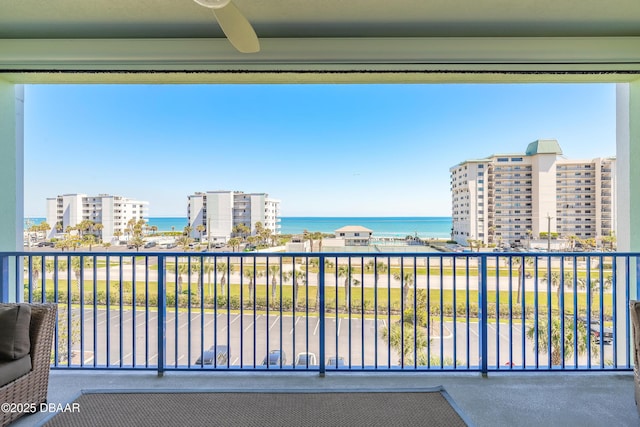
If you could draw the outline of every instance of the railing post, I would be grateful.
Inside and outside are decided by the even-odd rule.
[[[488,342],[487,338],[488,330],[488,316],[487,293],[487,257],[483,255],[479,257],[479,292],[478,297],[479,299],[480,317],[479,338],[481,355],[480,356],[482,377],[486,377],[488,372]]]
[[[158,360],[157,372],[159,377],[163,376],[165,367],[166,343],[166,287],[165,268],[166,268],[164,255],[158,255],[158,281],[157,300],[158,310],[157,341],[158,351],[157,362]]]
[[[638,300],[640,300],[640,257],[636,256],[635,259],[636,270],[635,279],[635,288],[633,291],[633,299]],[[627,301],[626,307],[628,307],[629,301]]]
[[[5,255],[0,256],[0,302],[5,303],[9,302],[9,257]]]
[[[319,276],[318,290],[319,294],[319,311],[318,315],[319,327],[319,376],[324,377],[326,372],[325,361],[326,360],[325,353],[325,259],[324,255],[320,255],[318,260]],[[336,303],[336,309],[337,307],[337,301]]]

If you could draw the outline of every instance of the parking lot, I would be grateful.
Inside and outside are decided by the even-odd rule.
[[[314,353],[318,358],[320,354],[321,325],[317,317],[282,315],[278,312],[249,314],[201,312],[194,310],[190,312],[167,312],[165,326],[165,365],[169,368],[190,368],[204,351],[215,345],[228,345],[227,365],[216,367],[221,369],[260,368],[265,357],[272,349],[284,352],[283,368],[290,370],[298,353]],[[129,310],[109,310],[99,309],[94,317],[92,308],[86,308],[81,320],[80,310],[74,310],[72,323],[73,337],[71,364],[75,365],[122,366],[140,367],[155,366],[158,362],[158,312],[139,309],[134,312]],[[327,313],[324,336],[325,355],[327,359],[332,356],[342,357],[347,369],[397,369],[400,365],[399,352],[389,346],[389,342],[382,339],[380,331],[388,325],[388,318],[336,317],[335,313]],[[428,350],[430,361],[434,368],[463,369],[477,367],[480,362],[479,333],[477,321],[462,319],[455,322],[433,318]],[[548,354],[535,354],[533,341],[523,335],[522,325],[518,323],[489,323],[488,328],[488,365],[506,369],[548,365]],[[603,351],[591,357],[591,363],[596,366],[607,363],[612,357],[612,345],[596,346]],[[59,344],[64,352],[67,346],[65,337],[60,337]],[[586,365],[587,356],[578,356],[578,364]],[[569,358],[567,365],[574,364],[574,358]],[[408,351],[408,357],[413,360],[413,351]],[[267,369],[281,369],[279,364]],[[94,329],[98,332],[94,341]]]

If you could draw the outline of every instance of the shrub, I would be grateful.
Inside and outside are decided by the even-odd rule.
[[[240,300],[239,297],[234,295],[235,296],[231,296],[228,301],[229,309],[232,310],[239,310],[241,306]]]
[[[228,299],[227,299],[226,295],[217,295],[216,304],[217,307],[220,308],[226,308],[226,307],[228,303]]]

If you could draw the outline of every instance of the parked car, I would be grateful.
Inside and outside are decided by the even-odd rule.
[[[315,353],[311,353],[302,352],[297,355],[295,362],[296,367],[305,368],[308,366],[317,366],[317,361]]]
[[[594,339],[595,342],[599,344],[601,340],[605,344],[612,344],[613,340],[613,330],[611,327],[605,326],[601,328],[601,326],[599,318],[591,318],[590,325],[591,335]],[[587,324],[586,319],[587,318],[581,317],[577,319],[581,323]],[[602,337],[600,336],[602,332]]]
[[[36,245],[39,247],[53,247],[56,245],[52,242],[42,241],[44,242],[40,242]]]
[[[228,357],[228,347],[225,345],[218,345],[217,347],[213,346],[208,350],[204,351],[202,357],[200,357],[196,360],[195,365],[214,365],[214,356],[216,360],[216,365],[227,365]]]
[[[152,248],[156,246],[156,242],[150,241],[151,242],[147,242],[144,246],[144,248]]]
[[[226,245],[223,243],[219,242],[214,245],[214,248],[219,249],[224,248]]]
[[[344,367],[345,365],[345,361],[343,357],[342,356],[338,357],[334,356],[330,356],[327,361],[327,366],[340,367]]]
[[[284,365],[287,363],[286,354],[284,351],[276,350],[272,350],[264,359],[262,363],[263,366],[269,365],[271,366],[276,365],[281,366],[279,365]]]

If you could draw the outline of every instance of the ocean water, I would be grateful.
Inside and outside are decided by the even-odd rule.
[[[373,235],[377,237],[394,237],[417,236],[423,238],[447,238],[451,236],[452,217],[283,217],[281,221],[281,234],[299,234],[306,230],[312,232],[332,233],[337,229],[345,226],[354,225],[362,226],[373,231]]]
[[[313,232],[333,233],[336,229],[350,225],[359,225],[372,230],[375,237],[394,237],[417,236],[423,238],[450,238],[452,223],[452,217],[281,217],[281,234],[301,234],[305,230]],[[157,226],[159,231],[172,231],[172,226],[175,231],[181,231],[187,224],[187,217],[149,217],[149,225]],[[25,227],[30,220],[32,225],[41,223],[46,218],[29,218],[25,220]]]

